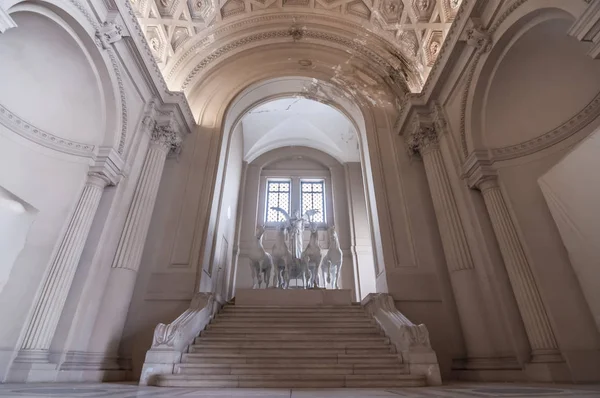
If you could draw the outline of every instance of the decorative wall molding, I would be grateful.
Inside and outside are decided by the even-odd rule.
[[[542,150],[554,145],[568,138],[578,132],[594,120],[600,116],[600,92],[582,111],[558,127],[548,132],[537,137],[516,145],[490,149],[493,161],[497,161],[506,160],[528,155]]]
[[[119,92],[121,111],[121,134],[118,147],[119,154],[123,154],[126,141],[128,117],[127,112],[127,104],[122,76],[121,75],[120,67],[115,54],[111,48],[106,48],[107,53],[109,56],[112,68],[115,74],[117,81]],[[103,27],[98,22],[85,6],[77,0],[69,0],[88,21],[93,28],[95,32],[100,32]],[[98,37],[95,38],[99,40]]]
[[[43,130],[24,120],[8,110],[5,106],[0,105],[0,123],[7,127],[7,128],[23,137],[46,147],[66,153],[78,156],[92,157],[95,149],[94,145],[79,142],[65,139]]]
[[[0,33],[3,33],[9,29],[17,27],[17,25],[13,19],[10,16],[6,10],[5,11],[1,5],[0,8]]]

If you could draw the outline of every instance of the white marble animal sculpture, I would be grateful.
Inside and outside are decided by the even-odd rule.
[[[273,285],[277,288],[283,289],[288,287],[287,282],[289,279],[289,274],[293,261],[292,255],[286,242],[286,234],[287,230],[285,226],[279,226],[276,238],[276,242],[272,250],[272,255],[274,267],[274,278]]]
[[[338,236],[334,226],[333,226],[328,229],[329,235],[329,248],[321,263],[321,280],[324,288],[339,289],[339,277],[341,272],[343,257],[339,242]]]
[[[309,242],[302,254],[302,261],[307,268],[309,277],[308,280],[308,288],[313,288],[318,287],[318,281],[319,277],[318,274],[322,256],[318,238],[318,231],[315,223],[311,223],[310,227],[311,233]]]
[[[258,226],[256,229],[255,239],[256,237],[255,243],[249,253],[250,262],[253,280],[253,289],[261,288],[263,281],[265,282],[265,287],[268,288],[270,283],[272,268],[273,270],[273,260],[270,254],[265,251],[262,242],[262,238],[265,231],[263,226]]]

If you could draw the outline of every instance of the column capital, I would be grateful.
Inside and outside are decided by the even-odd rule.
[[[405,139],[406,145],[409,155],[424,154],[433,149],[438,148],[438,144],[439,142],[436,127],[434,123],[422,123],[416,120],[410,133],[406,135]]]
[[[108,181],[106,185],[116,185],[122,177],[124,165],[124,162],[118,153],[111,147],[100,147],[95,154],[89,170],[89,174],[100,175]]]
[[[0,33],[4,33],[5,32],[9,29],[18,27],[17,26],[17,25],[10,15],[7,10],[5,10],[0,4]]]
[[[151,144],[156,145],[162,148],[170,153],[177,153],[180,151],[182,140],[179,134],[170,126],[166,126],[156,125],[152,131],[151,136]]]
[[[477,189],[483,192],[485,190],[498,185],[497,173],[492,165],[493,163],[487,151],[473,151],[467,158],[463,166],[463,173],[462,177],[467,181],[469,187],[473,189]]]
[[[87,185],[91,185],[101,189],[104,189],[107,185],[111,185],[111,181],[105,174],[94,172],[89,172],[88,174],[88,178],[86,183]]]

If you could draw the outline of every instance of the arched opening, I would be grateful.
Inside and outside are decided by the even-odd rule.
[[[371,227],[376,209],[369,207],[369,190],[373,191],[372,180],[364,167],[364,162],[369,160],[366,141],[366,124],[361,112],[349,98],[342,98],[332,85],[303,77],[285,77],[258,82],[242,91],[231,104],[224,117],[226,148],[220,153],[223,160],[221,188],[220,199],[211,263],[218,265],[217,290],[226,297],[233,297],[236,287],[252,287],[247,256],[257,225],[267,225],[264,247],[270,251],[275,241],[275,224],[268,219],[270,205],[268,199],[269,181],[282,181],[290,192],[285,195],[290,212],[302,208],[302,184],[310,182],[322,183],[323,219],[319,219],[323,254],[329,245],[325,228],[336,225],[344,258],[341,287],[352,290],[356,301],[377,290],[376,271],[372,241],[381,242],[379,231]],[[305,231],[304,244],[308,243],[309,232]]]

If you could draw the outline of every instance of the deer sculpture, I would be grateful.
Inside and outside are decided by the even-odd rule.
[[[342,251],[340,247],[338,236],[334,226],[333,226],[328,229],[329,237],[329,248],[321,263],[321,279],[324,284],[323,288],[339,289],[339,277],[341,270],[343,258]]]
[[[318,231],[315,223],[311,223],[310,228],[311,233],[308,245],[303,252],[301,261],[305,264],[305,266],[308,271],[308,288],[313,288],[318,287],[319,283],[318,279],[319,267],[321,263],[322,254],[318,239]]]
[[[271,274],[273,267],[273,260],[270,254],[265,251],[262,242],[262,238],[265,231],[263,226],[257,226],[255,236],[256,240],[253,248],[250,250],[249,255],[250,262],[253,280],[253,289],[261,288],[264,279],[266,289],[268,288],[270,283]]]

